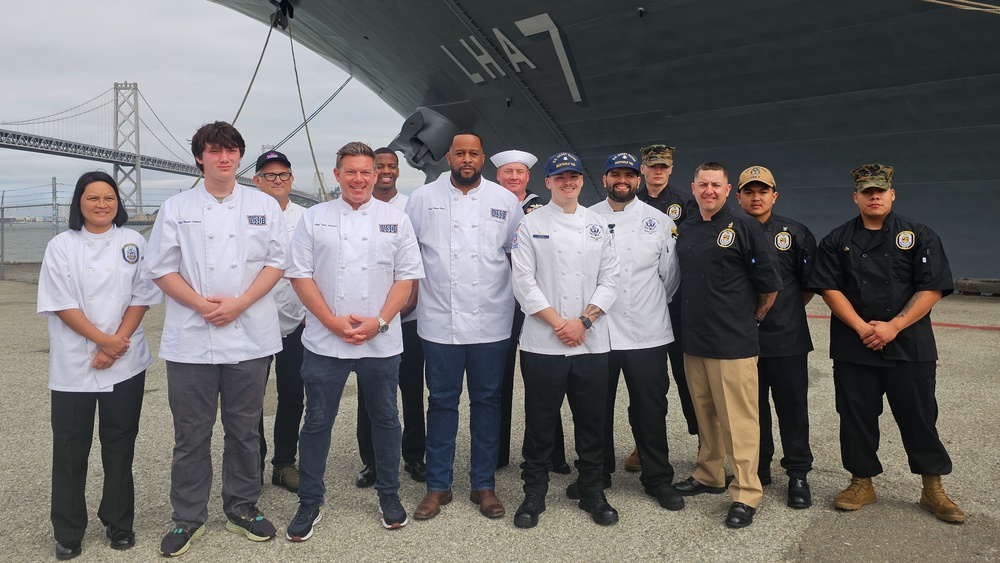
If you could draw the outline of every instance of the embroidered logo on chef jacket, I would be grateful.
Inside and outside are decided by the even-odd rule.
[[[659,221],[652,217],[647,217],[643,222],[643,229],[646,234],[652,234],[657,232]]]
[[[681,215],[682,211],[682,207],[678,204],[675,203],[668,206],[666,214],[670,218],[675,221],[679,219]]]
[[[266,226],[267,224],[266,215],[247,215],[247,220],[249,225],[254,226]]]
[[[603,239],[603,230],[600,225],[596,224],[589,224],[587,228],[588,233],[592,240],[597,241]]]
[[[783,231],[776,234],[774,241],[776,248],[781,251],[786,251],[790,249],[792,245],[792,237],[787,231]]]
[[[122,247],[122,251],[123,259],[129,264],[136,264],[139,260],[139,249],[137,245],[133,243],[128,243]]]
[[[507,215],[508,211],[504,209],[492,208],[490,210],[491,217],[496,219],[505,220],[507,219]]]
[[[901,250],[909,250],[915,245],[915,235],[912,231],[906,230],[897,234],[895,241],[896,246]]]
[[[518,248],[519,233],[515,232],[512,242],[512,246],[511,244],[512,249],[514,249]]]
[[[398,234],[398,224],[379,224],[379,233]]]
[[[728,227],[720,232],[717,241],[717,243],[720,248],[727,248],[733,245],[735,241],[736,235],[735,231]]]

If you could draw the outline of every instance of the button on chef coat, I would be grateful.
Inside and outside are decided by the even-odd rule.
[[[445,174],[436,181],[418,188],[411,196],[406,208],[419,242],[426,277],[420,284],[417,306],[418,332],[421,338],[443,344],[470,344],[496,342],[510,337],[514,306],[509,263],[506,257],[523,212],[516,197],[498,184],[481,178],[479,185],[465,195],[451,184],[450,174]]]
[[[196,187],[167,199],[160,208],[150,236],[143,273],[144,278],[155,279],[176,271],[199,295],[237,297],[246,291],[266,265],[281,270],[286,268],[288,235],[280,207],[271,196],[239,185],[221,203],[200,184]],[[216,327],[205,321],[199,313],[167,297],[159,357],[177,362],[208,364],[229,364],[270,355],[282,349],[277,312],[272,295],[267,294],[248,308],[233,322],[223,327]]]
[[[674,222],[657,209],[634,198],[621,212],[614,211],[606,199],[589,208],[603,216],[611,228],[621,263],[617,299],[608,317],[612,350],[646,349],[671,343],[674,338],[667,305],[679,285],[678,264],[675,251]]]
[[[526,317],[519,340],[521,350],[542,354],[570,356],[611,351],[607,315],[600,316],[586,332],[585,343],[576,347],[566,347],[548,324],[532,315],[550,306],[563,318],[574,319],[582,315],[588,304],[594,304],[608,314],[617,299],[620,261],[605,219],[600,214],[579,205],[574,213],[568,214],[559,206],[551,202],[521,219],[511,256],[514,293]]]
[[[287,278],[313,278],[334,316],[354,314],[372,318],[380,314],[394,281],[420,279],[424,272],[415,235],[406,214],[393,206],[373,198],[354,211],[342,198],[319,204],[307,210],[293,237],[291,247],[291,264],[286,273]],[[387,320],[390,330],[358,345],[346,343],[321,324],[311,312],[307,312],[306,326],[302,338],[303,345],[312,352],[324,356],[345,359],[390,357],[402,352],[402,334],[398,316]]]
[[[54,312],[78,308],[94,326],[103,332],[113,334],[119,327],[128,306],[149,306],[160,302],[161,292],[152,282],[141,278],[140,266],[144,253],[145,241],[141,235],[132,229],[112,227],[107,233],[91,234],[84,228],[80,231],[71,230],[58,234],[47,245],[39,277],[37,312],[48,316],[50,344],[49,388],[58,391],[83,392],[110,392],[115,384],[128,379],[149,367],[152,357],[141,326],[131,335],[129,350],[109,368],[102,370],[92,369],[91,364],[100,347],[68,327]]]

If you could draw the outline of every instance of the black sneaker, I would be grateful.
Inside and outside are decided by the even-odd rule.
[[[303,542],[309,539],[313,535],[314,527],[322,518],[319,507],[300,503],[296,513],[292,520],[286,528],[286,539],[293,542]]]
[[[407,514],[403,508],[397,493],[379,493],[379,509],[382,516],[382,523],[385,529],[396,529],[401,528],[408,524],[408,519]]]
[[[245,514],[241,515],[227,514],[228,521],[226,525],[226,530],[237,534],[244,535],[248,540],[259,542],[267,541],[276,536],[276,530],[272,523],[264,517],[255,505],[250,505]]]
[[[186,525],[180,524],[169,530],[162,540],[159,550],[162,555],[171,557],[180,556],[188,550],[192,541],[201,536],[204,532],[204,527],[197,525]]]

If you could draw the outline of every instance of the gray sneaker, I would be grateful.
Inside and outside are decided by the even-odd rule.
[[[387,529],[396,529],[404,527],[408,522],[407,514],[403,508],[397,493],[379,493],[379,507],[383,525]]]
[[[228,520],[226,527],[227,531],[245,536],[248,540],[259,542],[267,541],[273,538],[276,534],[276,530],[272,523],[264,517],[255,505],[250,505],[245,514],[241,515],[227,514]]]

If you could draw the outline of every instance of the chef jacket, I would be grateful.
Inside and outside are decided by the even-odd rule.
[[[287,258],[288,231],[279,205],[270,195],[239,185],[221,203],[200,184],[196,187],[171,197],[162,204],[151,232],[142,276],[154,280],[170,273],[177,273],[200,295],[205,297],[222,296],[237,297],[245,292],[266,265],[284,271]],[[233,322],[223,327],[211,326],[198,312],[167,297],[159,357],[169,361],[200,364],[229,364],[268,356],[282,349],[277,311],[272,295],[268,293],[249,307]]]
[[[524,351],[541,354],[568,356],[609,352],[611,348],[607,315],[618,296],[620,261],[605,217],[579,204],[574,213],[568,214],[555,203],[551,203],[525,216],[521,221],[511,255],[514,294],[526,317],[519,340],[519,346]],[[605,311],[587,331],[584,343],[576,347],[568,347],[559,340],[551,326],[533,315],[550,306],[564,319],[575,319],[581,316],[589,303]]]
[[[866,229],[860,216],[836,228],[821,241],[810,284],[814,290],[837,289],[845,295],[858,315],[867,322],[872,320],[889,321],[898,314],[917,291],[941,291],[944,297],[954,292],[953,278],[940,238],[927,226],[890,211],[881,229],[876,231]],[[831,359],[872,366],[891,367],[898,361],[919,362],[937,360],[938,356],[932,328],[930,313],[902,331],[880,351],[868,349],[855,332],[835,315],[831,315],[830,354]]]
[[[442,344],[472,344],[496,342],[510,338],[514,308],[509,262],[507,258],[519,222],[523,213],[517,198],[502,186],[484,179],[465,195],[451,184],[451,174],[445,174],[436,181],[418,188],[410,197],[406,209],[418,239],[426,277],[420,284],[417,306],[418,334],[423,339]]]
[[[107,369],[97,370],[90,365],[99,349],[97,345],[67,326],[55,313],[62,310],[79,309],[96,328],[108,334],[116,333],[128,306],[153,306],[161,301],[161,292],[152,282],[141,278],[140,265],[144,258],[145,239],[138,233],[130,229],[114,227],[102,234],[93,234],[84,229],[66,231],[53,238],[46,247],[38,283],[37,313],[47,315],[50,342],[49,389],[56,391],[79,392],[111,392],[115,384],[126,380],[147,369],[153,361],[141,324],[131,336],[129,349]]]
[[[306,211],[291,243],[291,264],[285,275],[290,278],[313,278],[327,305],[335,316],[357,315],[367,317],[379,317],[394,281],[420,279],[424,274],[416,238],[406,214],[391,205],[372,198],[356,210],[341,199],[318,204]],[[307,312],[306,326],[302,338],[303,346],[315,354],[342,359],[383,358],[403,353],[402,334],[398,316],[386,320],[390,328],[359,345],[346,343],[319,322],[312,312]]]
[[[776,262],[782,285],[771,308],[758,328],[760,343],[760,357],[781,357],[809,353],[813,348],[807,320],[803,293],[806,289],[816,253],[816,241],[809,229],[800,223],[772,213],[768,220],[760,225],[768,241],[772,241],[775,251]]]
[[[405,212],[406,204],[410,197],[406,195],[398,192],[395,196],[387,202],[386,202],[400,210]],[[416,321],[417,317],[416,308],[400,320],[405,323],[405,322]]]
[[[781,290],[781,280],[776,269],[773,244],[766,240],[757,221],[741,211],[735,214],[727,202],[710,220],[703,220],[700,213],[690,216],[679,228],[679,237],[676,245],[681,272],[682,310],[682,346],[685,354],[716,359],[738,359],[758,356],[759,348],[757,324],[755,317],[758,295]]]
[[[667,304],[673,296],[680,282],[674,239],[675,226],[673,221],[658,210],[634,198],[621,212],[614,211],[607,199],[589,208],[605,217],[620,258],[620,273],[617,298],[612,311],[608,312],[611,348],[615,350],[645,349],[665,345],[674,340]]]
[[[277,308],[281,337],[287,336],[296,330],[305,317],[306,310],[293,289],[288,279],[282,277],[270,292]],[[289,201],[282,212],[290,239],[306,209],[302,206]]]

